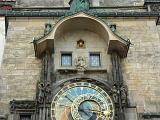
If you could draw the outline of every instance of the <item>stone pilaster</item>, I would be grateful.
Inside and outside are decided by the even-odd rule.
[[[0,17],[0,66],[1,68],[2,59],[4,50],[5,40],[5,17]]]

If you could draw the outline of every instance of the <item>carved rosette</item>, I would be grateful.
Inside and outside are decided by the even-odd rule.
[[[85,57],[80,56],[76,58],[75,61],[75,66],[77,70],[78,71],[82,72],[86,71],[87,67],[87,65]]]

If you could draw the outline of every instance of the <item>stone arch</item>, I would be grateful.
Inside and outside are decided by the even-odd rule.
[[[78,14],[71,16],[65,18],[59,21],[54,27],[52,31],[48,36],[48,39],[52,39],[56,40],[56,36],[63,32],[68,31],[66,30],[82,29],[86,29],[96,33],[101,36],[104,39],[104,41],[105,39],[108,44],[109,40],[118,40],[118,39],[113,33],[107,24],[105,23],[101,20],[92,16],[88,15],[84,13],[78,13]]]

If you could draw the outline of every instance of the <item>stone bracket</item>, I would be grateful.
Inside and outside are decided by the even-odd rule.
[[[139,114],[140,118],[148,119],[155,118],[160,118],[160,113],[157,113],[151,112],[149,113],[141,113]]]
[[[128,49],[129,51],[130,42],[126,41],[115,40],[111,40],[109,41],[108,54],[110,54],[115,52],[121,57],[119,58],[123,58],[127,57]]]
[[[109,26],[111,30],[117,38],[116,40],[111,40],[113,39],[109,40],[108,50],[108,54],[117,53],[118,54],[120,58],[124,58],[127,57],[127,54],[131,43],[129,39],[124,36],[121,35],[116,29],[117,25],[116,27],[116,24],[113,24],[109,25]]]
[[[41,58],[44,54],[45,56],[45,52],[47,51],[54,52],[54,40],[52,39],[48,39],[44,41],[43,40],[41,41],[34,40],[33,42],[35,51],[35,55],[37,58]]]

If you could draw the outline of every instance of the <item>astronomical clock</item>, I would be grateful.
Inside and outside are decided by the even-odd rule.
[[[87,82],[74,82],[76,83],[71,83],[66,85],[55,95],[51,104],[51,114],[52,120],[113,120],[114,114],[114,105],[112,100],[108,93],[100,87],[94,84]]]

